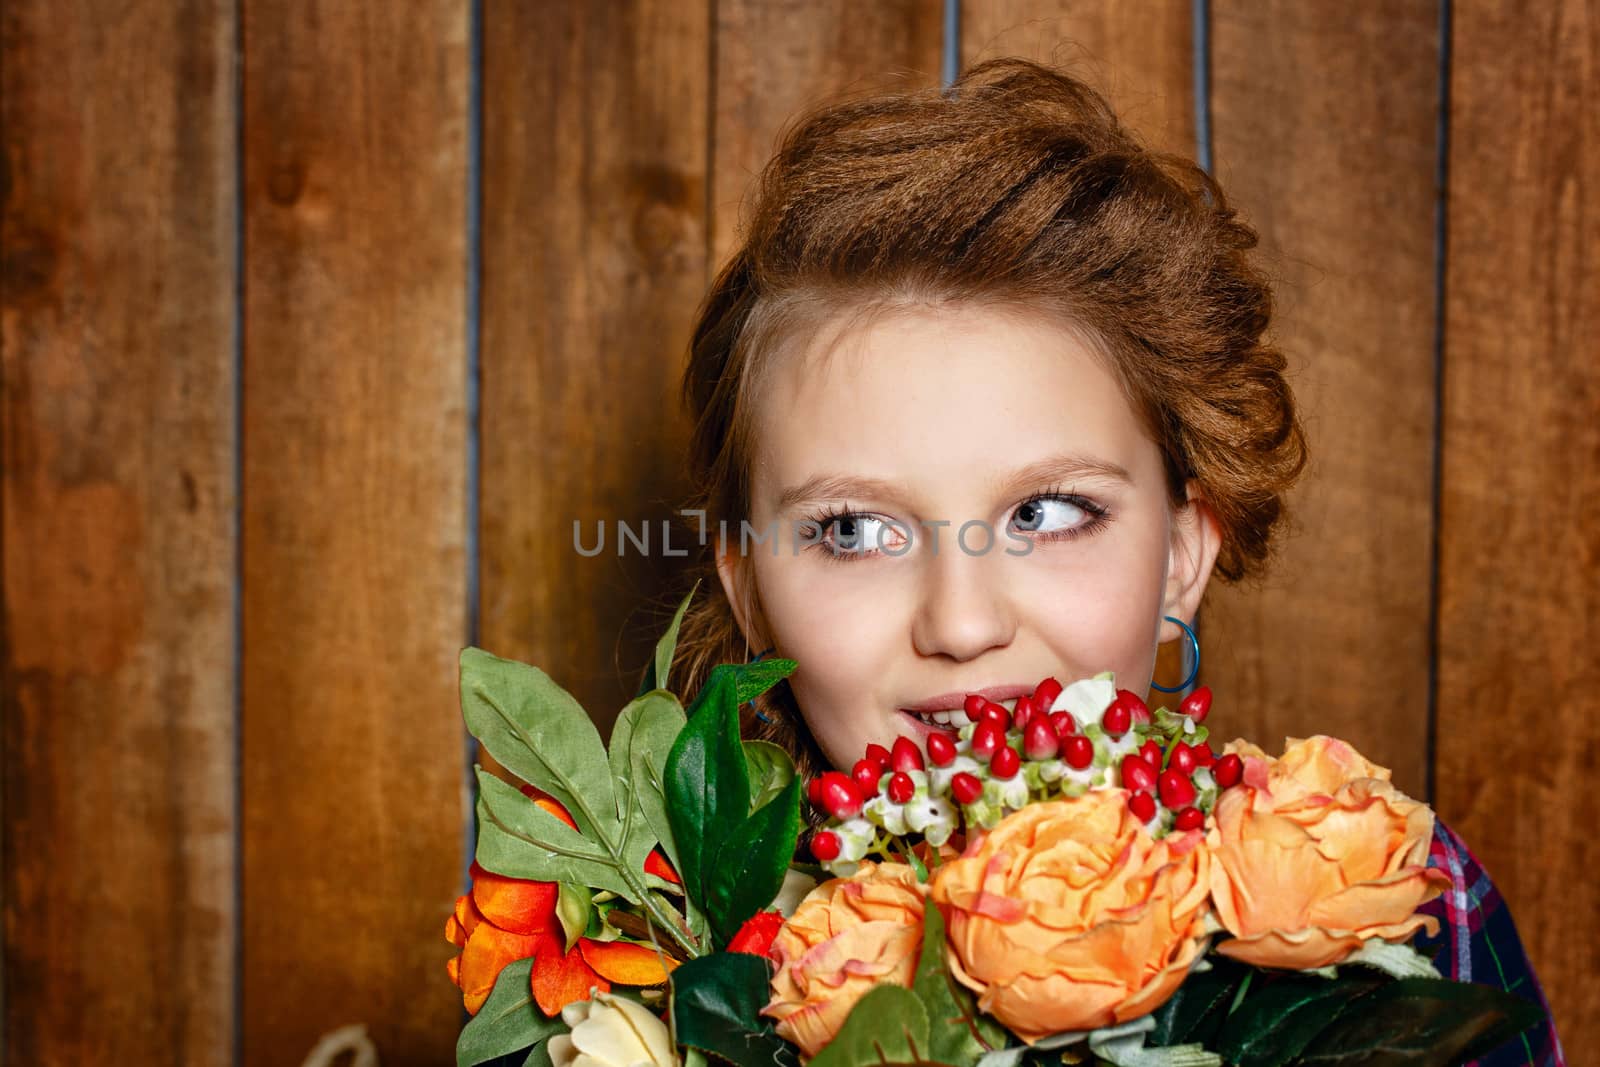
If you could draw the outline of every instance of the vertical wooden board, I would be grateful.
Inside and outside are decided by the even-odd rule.
[[[1600,10],[1592,2],[1538,7],[1502,2],[1457,6],[1453,20],[1440,557],[1437,807],[1474,848],[1506,897],[1550,999],[1565,1048],[1577,1063],[1600,1041],[1600,892],[1592,876],[1600,858],[1585,806],[1600,763],[1594,696],[1600,689],[1600,422],[1600,260],[1600,217],[1591,207],[1600,185]]]
[[[992,57],[1019,56],[1060,67],[1085,80],[1107,96],[1123,122],[1140,133],[1154,147],[1192,157],[1196,154],[1192,0],[964,0],[961,6],[961,57],[964,70]]]
[[[1198,154],[1195,114],[1193,17],[1191,0],[964,0],[961,11],[961,53],[963,70],[992,57],[1019,56],[1056,66],[1082,79],[1106,96],[1121,120],[1153,148],[1193,158]],[[1159,647],[1154,681],[1175,686],[1185,677],[1185,641],[1173,641]],[[1151,705],[1175,707],[1184,695],[1149,691]]]
[[[243,1027],[246,1064],[297,1064],[323,1033],[355,1022],[368,1026],[385,1066],[448,1062],[460,1020],[460,1000],[446,977],[443,925],[459,886],[464,838],[463,736],[457,706],[456,659],[465,640],[466,218],[470,6],[453,0],[402,4],[246,5],[244,42],[246,281],[243,561]]]
[[[1212,4],[1213,118],[1217,174],[1229,196],[1261,233],[1263,264],[1277,279],[1277,309],[1271,334],[1290,359],[1289,374],[1310,440],[1310,466],[1289,502],[1291,522],[1278,562],[1260,586],[1211,586],[1203,612],[1206,679],[1218,693],[1219,723],[1274,750],[1285,735],[1335,734],[1394,771],[1395,783],[1417,797],[1427,790],[1432,483],[1435,389],[1435,175],[1437,159],[1438,13],[1434,0],[1343,5],[1217,0]]]
[[[220,3],[105,5],[61,0],[16,0],[0,10],[0,123],[5,139],[0,188],[0,399],[4,660],[0,672],[3,736],[4,1059],[19,1066],[106,1063],[212,1064],[228,1060],[233,1045],[235,764],[234,135],[233,5]]]
[[[635,688],[658,623],[647,606],[688,547],[680,531],[671,546],[662,546],[662,528],[683,496],[687,431],[676,392],[705,275],[710,15],[706,3],[646,0],[599,4],[542,4],[489,0],[484,7],[484,77],[481,644],[496,653],[537,663],[574,694],[605,729]],[[603,552],[587,558],[575,549],[574,523],[582,523],[582,544],[592,548],[597,523],[607,530]],[[648,552],[629,543],[619,557],[617,522],[637,533],[648,523]]]
[[[739,244],[741,211],[763,166],[772,155],[782,130],[807,108],[847,95],[938,86],[943,42],[941,0],[884,0],[871,4],[824,0],[798,5],[781,0],[718,0],[715,6],[716,28],[713,158],[711,271],[721,266]]]

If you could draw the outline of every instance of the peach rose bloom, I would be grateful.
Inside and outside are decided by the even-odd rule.
[[[1435,818],[1429,807],[1406,796],[1390,783],[1390,770],[1369,762],[1344,741],[1319,735],[1306,740],[1290,739],[1284,755],[1275,761],[1250,745],[1227,746],[1245,757],[1246,773],[1242,785],[1223,792],[1214,810],[1209,840],[1214,856],[1211,872],[1213,902],[1220,922],[1234,937],[1218,944],[1217,952],[1257,966],[1293,969],[1315,968],[1340,963],[1371,938],[1403,943],[1420,929],[1436,934],[1438,921],[1415,911],[1449,884],[1445,873],[1425,866]]]
[[[776,1033],[797,1045],[809,1059],[836,1035],[854,1005],[877,984],[890,983],[910,988],[920,955],[925,889],[909,865],[866,861],[850,878],[835,878],[818,885],[803,900],[775,937],[769,953],[779,968],[771,983],[772,999],[762,1013],[776,1019]]]
[[[1030,1045],[1051,1034],[1109,1026],[1148,1014],[1170,998],[1205,948],[1209,857],[1198,829],[1154,840],[1129,810],[1126,790],[1109,789],[1030,805],[1006,817],[993,830],[970,843],[963,856],[933,873],[930,895],[947,922],[950,967],[957,979],[978,994],[978,1005]]]

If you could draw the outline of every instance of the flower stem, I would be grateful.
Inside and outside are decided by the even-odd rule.
[[[672,919],[677,916],[668,916],[662,906],[659,897],[649,891],[640,880],[632,878],[628,872],[622,870],[619,864],[619,872],[630,887],[637,892],[643,905],[649,913],[653,925],[658,927],[665,933],[687,954],[687,958],[694,958],[702,955],[695,940],[684,932]]]

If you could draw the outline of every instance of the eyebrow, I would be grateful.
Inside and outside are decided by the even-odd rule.
[[[1127,470],[1118,464],[1089,456],[1065,454],[1047,457],[993,481],[1000,496],[1019,494],[1046,482],[1088,477],[1130,485],[1133,481]],[[785,489],[778,495],[777,508],[783,510],[808,501],[854,497],[889,499],[898,498],[900,490],[896,483],[876,478],[835,474],[818,474]]]

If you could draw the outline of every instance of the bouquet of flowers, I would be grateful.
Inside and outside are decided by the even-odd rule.
[[[461,708],[471,731],[519,785],[479,769],[478,836],[471,891],[458,900],[445,934],[461,951],[447,966],[472,1016],[457,1041],[458,1067],[495,1063],[566,1067],[699,1067],[714,1059],[740,1067],[938,1064],[967,1067],[1109,1063],[1127,1067],[1454,1064],[1487,1051],[1544,1018],[1537,1006],[1496,988],[1444,980],[1408,942],[1437,921],[1417,912],[1448,880],[1425,864],[1434,814],[1393,787],[1389,773],[1333,737],[1292,740],[1277,758],[1242,740],[1215,751],[1208,737],[1209,689],[1154,712],[1107,674],[1063,684],[1051,678],[1009,706],[973,694],[950,728],[868,749],[852,768],[802,782],[782,748],[740,738],[737,710],[796,669],[789,659],[717,666],[687,707],[664,688],[687,598],[659,644],[638,696],[622,710],[606,747],[582,707],[540,670],[469,647],[461,656]]]

